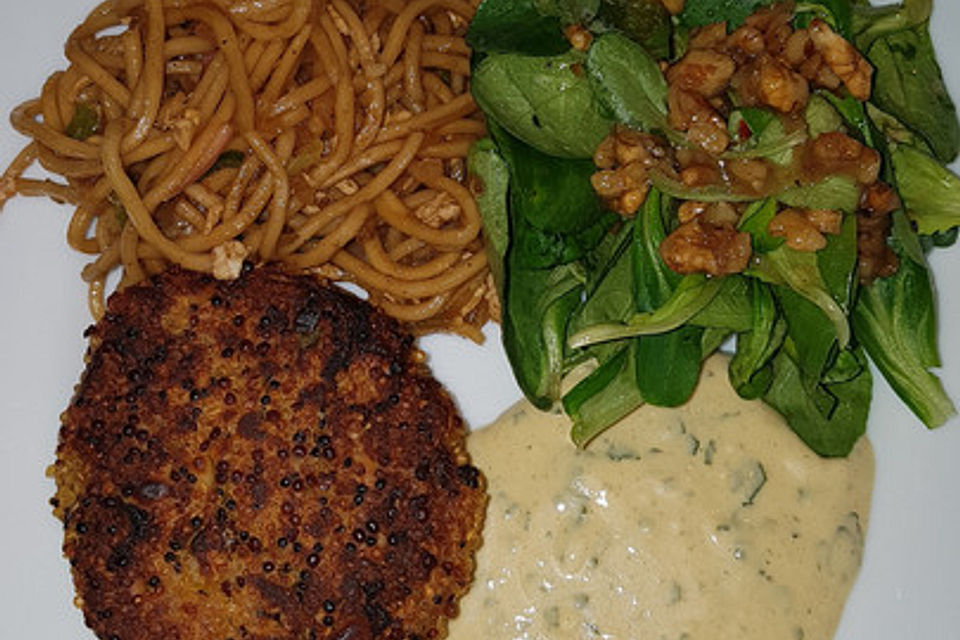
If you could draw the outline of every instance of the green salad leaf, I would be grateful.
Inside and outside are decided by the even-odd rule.
[[[640,336],[647,336],[665,333],[689,323],[708,308],[722,288],[724,280],[720,279],[709,279],[701,275],[689,275],[684,278],[664,304],[652,311],[636,313],[624,322],[616,324],[598,324],[571,335],[569,341],[572,348],[586,347],[598,343]]]
[[[684,288],[684,295],[673,298],[685,279],[669,269],[657,250],[666,236],[665,214],[672,209],[670,200],[662,197],[656,190],[651,190],[634,226],[633,263],[634,269],[635,309],[641,314],[664,310],[664,315],[678,317],[687,314],[691,315],[705,306],[712,297],[694,284]],[[690,325],[673,328],[664,327],[663,331],[648,334],[638,338],[636,365],[637,386],[646,403],[659,406],[674,407],[683,404],[692,395],[700,375],[702,328]],[[675,306],[669,307],[672,300]]]
[[[754,252],[760,255],[768,253],[781,247],[786,242],[784,238],[772,236],[769,231],[769,225],[778,212],[777,201],[771,197],[763,200],[758,200],[749,205],[742,215],[738,228],[742,231],[750,232]]]
[[[856,216],[848,215],[844,220],[839,234],[827,236],[827,246],[817,253],[817,263],[827,291],[848,316],[858,291],[857,271],[858,267],[858,257],[857,240],[858,224]]]
[[[570,315],[579,303],[582,290],[582,282],[572,267],[566,266],[556,269],[511,269],[511,277],[505,290],[503,326],[504,346],[513,365],[513,370],[519,386],[534,405],[543,410],[551,409],[560,396],[566,350],[566,328]],[[512,260],[508,259],[508,268],[512,267]]]
[[[842,130],[844,121],[842,117],[826,97],[818,93],[813,93],[804,112],[804,116],[810,137],[814,139],[825,133],[833,132]]]
[[[643,404],[643,398],[639,390],[635,376],[637,343],[631,342],[619,348],[611,358],[607,360],[571,390],[563,399],[563,408],[572,420],[571,438],[576,446],[584,447],[607,428],[618,421]]]
[[[558,17],[564,25],[581,24],[587,24],[596,16],[601,4],[601,0],[534,0],[535,5],[540,12],[545,15]]]
[[[489,180],[491,166],[509,171],[506,208],[510,239],[503,254],[502,264],[506,276],[503,287],[503,311],[504,343],[520,386],[537,406],[547,409],[560,398],[560,385],[565,369],[567,324],[574,309],[579,305],[585,283],[575,262],[600,245],[616,216],[602,208],[589,183],[589,171],[582,161],[547,156],[514,137],[492,118],[487,122],[494,142],[485,142],[481,150],[499,155],[503,167],[488,157],[486,174]],[[495,232],[502,233],[502,200],[498,199],[490,214],[497,220]],[[553,199],[566,204],[568,213],[552,205]],[[497,248],[503,250],[502,241]]]
[[[849,40],[853,31],[853,17],[854,9],[852,0],[818,0],[813,2],[798,2],[796,9],[798,14],[797,19],[797,26],[803,27],[808,25],[814,17],[822,19],[829,23],[833,29]]]
[[[738,275],[730,275],[719,279],[719,289],[704,307],[689,319],[689,323],[710,330],[715,330],[728,334],[747,330],[751,327],[752,311],[750,288],[752,280]],[[708,349],[704,353],[711,353],[716,349]]]
[[[656,60],[639,45],[625,36],[611,32],[596,39],[587,56],[586,67],[592,82],[592,89],[609,112],[615,115],[617,122],[650,131],[667,132],[667,84]]]
[[[806,383],[801,369],[796,360],[796,351],[788,341],[773,359],[770,387],[763,396],[764,401],[783,415],[792,428],[808,446],[822,456],[841,457],[849,454],[857,440],[865,433],[867,417],[872,396],[872,377],[863,357],[859,351],[852,352],[850,357],[860,366],[859,374],[849,380],[812,388]]]
[[[563,34],[563,25],[558,16],[541,13],[535,0],[485,0],[478,8],[472,20],[466,36],[467,43],[475,53],[515,53],[529,55],[559,55],[568,50],[569,46]]]
[[[737,339],[736,350],[730,364],[729,373],[731,384],[740,396],[750,400],[761,398],[769,389],[773,379],[773,373],[771,361],[780,349],[786,336],[786,323],[780,315],[770,286],[755,279],[750,279],[751,318],[749,327],[738,334]]]
[[[860,188],[852,178],[842,175],[833,175],[825,178],[820,182],[792,187],[783,191],[776,196],[779,201],[789,206],[810,209],[827,209],[851,213],[857,210],[860,198]]]
[[[932,14],[933,0],[905,0],[900,3],[883,3],[877,6],[866,0],[854,0],[853,5],[852,22],[854,43],[860,51],[866,51],[878,39],[888,34],[913,28],[928,23]]]
[[[509,209],[512,213],[512,253],[515,266],[522,268],[543,269],[570,263],[582,257],[600,243],[617,216],[606,210],[592,188],[589,177],[594,170],[591,161],[575,160],[548,156],[514,138],[495,125],[491,129],[510,170]]]
[[[850,342],[849,324],[843,307],[836,301],[827,288],[818,264],[818,256],[814,253],[798,251],[785,246],[757,257],[757,263],[749,270],[749,274],[771,284],[782,285],[808,301],[820,309],[832,325],[831,335],[836,337],[842,348]]]
[[[929,32],[929,24],[932,8],[932,0],[906,0],[902,3],[877,7],[860,4],[855,6],[854,28],[855,34],[854,42],[875,67],[874,88],[871,100],[876,106],[894,116],[922,137],[941,162],[951,162],[960,151],[960,125],[955,106],[945,85]]]
[[[583,55],[577,51],[558,56],[540,57],[512,54],[497,54],[486,57],[477,66],[472,77],[472,93],[483,110],[513,135],[545,154],[565,158],[590,158],[613,124],[605,114],[587,79],[576,69],[582,69]]]
[[[936,345],[936,321],[932,287],[927,269],[911,260],[903,260],[897,274],[892,278],[878,280],[862,292],[852,317],[855,331],[871,358],[900,397],[928,427],[933,428],[941,425],[956,412],[939,379],[929,371],[941,364]]]
[[[925,152],[909,145],[897,145],[891,151],[891,158],[898,181],[899,192],[904,203],[907,213],[916,226],[919,233],[929,235],[946,232],[960,225],[960,178]]]
[[[679,17],[680,24],[688,28],[700,27],[717,22],[727,21],[728,27],[739,27],[753,13],[760,7],[773,3],[777,0],[697,0],[685,2],[683,10]]]
[[[670,57],[672,34],[671,17],[660,0],[602,0],[597,17],[602,27],[618,31],[639,44],[652,56],[657,59],[664,59]]]
[[[492,139],[485,138],[472,146],[468,156],[468,171],[474,178],[479,187],[479,192],[474,194],[483,220],[483,231],[486,242],[490,270],[499,294],[502,298],[506,278],[505,267],[506,254],[510,243],[510,220],[508,210],[510,171]]]

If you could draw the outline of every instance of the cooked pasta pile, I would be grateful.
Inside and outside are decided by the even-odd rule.
[[[15,194],[48,196],[76,207],[67,232],[70,246],[96,258],[83,270],[94,317],[102,316],[107,276],[122,268],[121,288],[175,264],[226,279],[237,277],[244,265],[278,261],[290,269],[360,284],[377,304],[419,333],[452,330],[477,339],[494,306],[477,209],[465,185],[465,158],[470,144],[486,131],[469,92],[469,51],[462,37],[475,5],[463,0],[109,0],[97,7],[66,41],[67,69],[48,77],[40,97],[21,104],[10,117],[16,129],[31,139],[3,176],[0,203]],[[36,162],[57,179],[25,178],[24,172]]]

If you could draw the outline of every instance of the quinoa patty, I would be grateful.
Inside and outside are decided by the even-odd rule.
[[[251,269],[233,283],[175,269],[111,297],[105,319],[90,329],[89,363],[63,420],[54,472],[58,489],[53,504],[65,527],[64,551],[71,563],[78,603],[88,625],[103,639],[253,640],[330,638],[428,640],[442,637],[472,579],[486,499],[483,476],[468,462],[464,426],[450,398],[425,367],[422,355],[395,322],[347,292],[273,270]]]

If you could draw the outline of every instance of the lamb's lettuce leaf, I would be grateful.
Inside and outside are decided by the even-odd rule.
[[[718,22],[726,21],[729,28],[735,28],[743,24],[747,17],[763,6],[771,4],[777,0],[696,0],[685,2],[683,10],[679,16],[679,23],[688,28],[694,28]]]
[[[801,368],[797,361],[798,349],[788,340],[772,360],[772,371],[770,387],[763,396],[764,401],[783,415],[791,427],[812,450],[824,457],[839,457],[848,455],[856,442],[865,432],[872,392],[872,377],[862,353],[858,350],[848,352],[844,359],[845,378],[831,384],[822,384],[812,387],[806,382]],[[855,370],[855,375],[849,371],[851,362]]]
[[[483,220],[483,230],[491,273],[499,295],[502,297],[506,278],[505,269],[506,254],[510,243],[509,217],[508,210],[509,168],[501,156],[493,140],[486,138],[474,144],[468,155],[468,172],[475,187],[474,195]]]
[[[474,98],[487,115],[495,120],[514,136],[545,154],[562,158],[591,158],[599,143],[610,133],[613,123],[602,107],[583,71],[584,55],[576,50],[558,56],[542,57],[506,53],[487,56],[475,66],[472,82],[472,91]]]
[[[643,130],[667,133],[670,129],[667,123],[667,85],[666,80],[656,60],[639,45],[623,35],[612,33],[598,37],[587,55],[586,68],[591,79],[593,92],[598,96],[607,110],[615,116],[618,122]]]
[[[919,233],[929,235],[946,232],[960,225],[960,178],[955,174],[925,152],[909,145],[897,145],[891,151],[891,157],[898,183],[899,191],[907,213],[916,226]]]
[[[932,10],[932,0],[906,0],[902,3],[875,7],[861,3],[856,4],[854,18],[855,43],[875,67],[874,86],[871,101],[881,109],[894,116],[922,137],[942,162],[951,162],[960,150],[960,125],[955,106],[945,85],[929,31],[929,22]]]
[[[619,31],[642,46],[650,55],[657,59],[666,59],[670,57],[672,32],[671,17],[660,0],[602,0],[598,15],[599,26]]]
[[[529,55],[558,55],[568,50],[569,44],[564,37],[562,21],[556,15],[545,15],[538,9],[536,0],[485,0],[478,8],[471,22],[466,39],[473,52],[478,54],[501,53],[513,53]]]
[[[896,275],[891,278],[878,280],[862,291],[852,319],[857,336],[887,380],[900,397],[928,427],[933,428],[941,425],[957,412],[940,381],[930,370],[941,365],[936,343],[936,319],[932,287],[927,269],[911,260],[903,259]]]

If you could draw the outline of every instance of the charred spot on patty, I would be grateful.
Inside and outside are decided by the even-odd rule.
[[[64,416],[55,466],[57,514],[65,525],[64,551],[71,563],[77,595],[87,623],[99,637],[126,640],[163,638],[198,639],[351,638],[441,638],[472,578],[486,498],[483,477],[471,464],[465,447],[466,430],[450,398],[422,363],[411,338],[393,321],[347,292],[274,270],[254,268],[231,283],[175,269],[111,297],[106,317],[91,330],[87,369]]]

